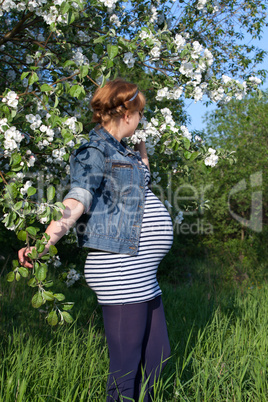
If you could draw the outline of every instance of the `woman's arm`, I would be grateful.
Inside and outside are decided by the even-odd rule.
[[[62,216],[60,220],[56,221],[52,220],[47,228],[45,233],[49,235],[50,239],[46,245],[44,251],[38,256],[40,257],[44,255],[48,252],[50,245],[55,245],[66,233],[75,223],[84,212],[84,206],[81,202],[74,199],[69,198],[64,200],[63,203],[65,205],[65,209],[62,212]],[[18,255],[19,260],[20,264],[28,268],[34,267],[28,255],[32,251],[33,247],[30,248],[23,248],[19,250]]]
[[[149,169],[150,170],[149,162],[147,153],[146,148],[145,142],[143,141],[141,141],[141,142],[134,145],[134,149],[135,151],[139,151],[143,162]]]

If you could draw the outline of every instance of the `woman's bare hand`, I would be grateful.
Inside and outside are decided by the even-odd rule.
[[[23,248],[18,251],[18,255],[19,263],[23,266],[27,268],[33,268],[33,264],[31,258],[27,255],[31,253],[34,248],[35,247],[26,247],[24,248]]]

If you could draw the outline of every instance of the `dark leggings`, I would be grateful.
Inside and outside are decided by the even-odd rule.
[[[146,386],[147,390],[144,402],[151,400],[152,387],[155,381],[158,377],[162,368],[166,365],[166,361],[170,354],[170,348],[163,306],[161,296],[147,302],[134,304],[102,306],[105,331],[109,349],[110,363],[109,376],[107,386],[107,402],[118,401],[126,401],[132,398],[138,402],[140,388],[142,380],[148,381]]]

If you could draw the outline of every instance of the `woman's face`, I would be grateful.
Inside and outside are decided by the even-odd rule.
[[[142,113],[139,111],[136,111],[132,112],[128,112],[127,116],[128,122],[128,123],[124,137],[129,137],[133,135],[139,123],[142,116]]]

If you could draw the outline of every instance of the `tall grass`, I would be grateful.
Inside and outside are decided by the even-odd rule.
[[[185,401],[268,401],[268,316],[267,312],[268,300],[268,286],[231,290],[219,293],[197,284],[174,286],[168,283],[161,283],[172,350],[172,356],[161,377],[154,387],[154,402]],[[91,291],[85,287],[79,288],[70,288],[67,293],[70,300],[77,301],[77,319],[72,326],[52,330],[43,324],[42,312],[32,311],[29,305],[31,289],[25,289],[20,285],[15,289],[2,286],[0,334],[2,346],[0,353],[0,401],[6,402],[23,401],[31,402],[56,401],[106,401],[105,387],[108,374],[108,353],[102,325],[100,310]]]

